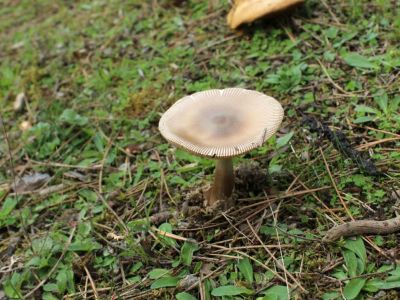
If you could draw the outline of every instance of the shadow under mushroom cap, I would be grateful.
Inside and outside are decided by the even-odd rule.
[[[221,90],[210,90],[193,94],[179,100],[165,112],[160,120],[159,127],[161,134],[170,142],[195,154],[208,157],[230,157],[242,154],[261,145],[276,132],[283,118],[283,109],[277,100],[259,92],[240,88],[230,88]]]

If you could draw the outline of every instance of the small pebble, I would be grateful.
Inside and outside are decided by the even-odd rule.
[[[126,172],[128,171],[130,167],[130,163],[124,163],[122,164],[118,167],[119,172],[120,171],[124,171]]]
[[[13,105],[15,113],[16,112],[20,112],[24,109],[26,100],[26,96],[25,93],[22,92],[17,95]]]
[[[20,124],[19,129],[20,127],[20,130],[24,132],[25,131],[30,130],[28,129],[32,128],[32,126],[30,122],[28,121],[22,121]]]

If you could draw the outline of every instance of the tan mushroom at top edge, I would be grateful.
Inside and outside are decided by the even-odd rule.
[[[249,23],[263,16],[284,10],[290,7],[298,4],[304,2],[304,0],[236,0],[233,7],[229,13],[227,17],[227,22],[231,29],[235,29],[240,25],[244,23]]]

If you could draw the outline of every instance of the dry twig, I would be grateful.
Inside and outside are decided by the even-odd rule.
[[[389,219],[384,221],[366,220],[362,220],[354,221],[339,225],[332,228],[328,231],[323,239],[324,242],[331,242],[336,240],[341,237],[358,235],[369,234],[387,234],[396,232],[400,230],[400,216],[395,218]]]

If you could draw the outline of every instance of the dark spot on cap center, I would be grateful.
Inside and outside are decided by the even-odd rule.
[[[224,125],[229,122],[229,117],[221,115],[217,116],[214,116],[212,120],[216,125]]]

